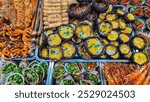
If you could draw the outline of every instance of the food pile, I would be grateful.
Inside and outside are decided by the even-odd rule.
[[[109,85],[150,85],[150,63],[145,64],[142,66],[135,65],[133,64],[117,63],[104,63],[104,67],[103,70],[106,80],[107,81]]]
[[[53,69],[53,76],[54,80],[53,80],[55,84],[60,85],[96,85],[100,84],[100,74],[98,70],[98,65],[99,67],[98,63],[90,62],[92,63],[63,63],[59,62],[57,63],[56,63],[54,68]]]
[[[70,5],[68,10],[68,14],[70,19],[70,21],[68,24],[62,25],[58,27],[50,28],[43,31],[39,40],[39,55],[41,59],[45,59],[49,60],[58,61],[64,59],[76,59],[74,58],[90,60],[91,59],[132,59],[132,61],[140,65],[142,65],[148,61],[148,57],[144,52],[143,54],[143,50],[149,46],[149,40],[145,32],[135,32],[136,28],[137,17],[131,12],[125,12],[128,10],[123,6],[116,6],[108,5],[107,3],[103,2],[97,2],[99,1],[90,2],[93,0],[88,0],[85,2],[78,0],[79,3],[75,3]],[[137,25],[138,26],[143,23],[141,23]]]
[[[5,60],[10,60],[13,58],[17,58],[22,57],[23,59],[27,57],[29,54],[29,56],[33,56],[34,54],[35,45],[36,39],[35,40],[36,34],[37,33],[33,31],[33,27],[36,15],[36,9],[38,1],[36,0],[1,0],[0,3],[1,4],[0,7],[0,58],[4,59]]]
[[[150,79],[149,73],[150,65],[150,15],[150,0],[73,0],[75,1],[67,0],[0,0],[0,66],[2,61],[4,63],[0,68],[0,84],[5,85],[38,85],[45,84],[68,85],[99,85],[104,84],[104,76],[109,85],[150,85]],[[48,76],[47,74],[49,66],[51,68],[49,71]],[[76,63],[78,62],[87,62],[89,63]],[[107,63],[108,62],[119,62],[117,63]],[[128,63],[118,63],[120,62],[130,62]],[[106,63],[97,63],[102,61]],[[46,83],[45,82],[46,77],[48,77]],[[48,62],[52,62],[48,66]]]
[[[43,0],[43,5],[44,3],[43,10],[43,15],[44,29],[55,27],[57,27],[61,25],[62,24],[67,24],[68,22],[68,12],[67,14],[68,6],[68,0]]]
[[[4,64],[0,69],[0,84],[11,85],[31,85],[42,84],[47,74],[48,68],[48,63],[44,62],[39,62],[35,60],[35,61],[30,62],[26,62],[22,61],[18,64],[14,63],[16,62],[9,61]]]

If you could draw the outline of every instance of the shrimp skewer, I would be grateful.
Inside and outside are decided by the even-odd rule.
[[[147,67],[140,76],[134,81],[134,85],[141,85],[143,82],[145,78],[148,71]]]
[[[110,73],[109,68],[106,64],[106,67],[105,65],[103,71],[107,80],[109,85],[115,85],[116,84],[113,78],[112,79],[112,75]]]
[[[142,72],[148,67],[145,65],[143,66],[142,67],[142,68],[133,72],[125,77],[124,80],[124,84],[126,84],[130,81],[133,81],[134,80],[142,74]]]

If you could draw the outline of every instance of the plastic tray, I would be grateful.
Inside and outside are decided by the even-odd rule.
[[[55,66],[55,64],[53,61],[51,64],[50,62],[48,74],[47,78],[46,85],[55,85],[55,79],[53,77],[53,70]],[[100,82],[101,80],[100,85],[105,85],[104,80],[105,80],[104,77],[102,70],[101,63],[98,63],[99,65],[97,69],[97,72],[98,70],[100,77],[99,75]]]

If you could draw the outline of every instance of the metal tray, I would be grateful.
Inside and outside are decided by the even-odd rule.
[[[51,65],[48,67],[50,67],[48,73],[46,84],[47,85],[57,85],[54,83],[56,83],[54,78],[53,77],[53,70],[55,66],[55,63],[53,62],[49,64]],[[105,85],[105,80],[102,70],[102,64],[100,63],[98,63],[99,65],[96,70],[98,71],[100,76],[99,75],[100,82],[101,80],[100,85]]]
[[[150,19],[143,14],[142,16],[136,16],[136,17],[141,19],[145,21],[145,23],[147,19]],[[141,30],[141,32],[144,32],[149,33],[150,31],[146,26],[145,26],[144,30]],[[132,7],[134,6],[129,6],[127,9],[127,12],[130,12],[131,7]],[[141,6],[139,7],[145,8],[149,8],[150,10],[150,7],[146,6]],[[137,5],[133,5],[135,6]],[[136,33],[136,30],[135,31]]]
[[[47,74],[44,79],[39,85],[48,85],[46,84],[50,82],[47,81],[49,81],[48,77],[49,79],[51,69],[50,69],[52,64],[51,63],[50,61],[48,64],[49,65],[48,70],[46,74]],[[0,61],[0,68],[5,64],[6,63],[1,60]],[[19,64],[20,60],[14,60],[16,61],[12,61],[15,62],[18,66],[18,62]],[[33,61],[37,59],[32,59],[34,60],[29,60],[27,61],[31,62]],[[39,60],[39,62],[40,62],[40,61]],[[2,69],[0,69],[0,70],[1,70]]]
[[[122,59],[112,60],[114,59],[94,59],[88,60],[79,58],[77,54],[73,59],[62,60],[60,61],[67,62],[130,62],[130,60]],[[37,46],[35,53],[35,58],[39,61],[51,62],[53,61],[48,59],[42,58],[39,56],[39,49]],[[122,5],[113,5],[113,7],[117,9],[118,8],[120,8],[126,12],[126,7]]]

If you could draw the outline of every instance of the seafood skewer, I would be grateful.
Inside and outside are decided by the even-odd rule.
[[[104,66],[105,68],[103,69],[103,72],[104,72],[105,76],[107,78],[107,80],[110,80],[108,82],[109,85],[115,85],[116,84],[115,81],[113,80],[112,75],[109,73],[109,67],[106,66]],[[105,64],[104,64],[105,65]]]
[[[107,80],[108,84],[113,85],[111,84],[116,85],[146,85],[150,84],[150,65],[149,65],[150,63],[148,63],[144,65],[140,68],[141,67],[133,64],[117,63],[105,63],[104,66],[103,72],[104,72],[106,80]]]
[[[141,69],[137,70],[134,72],[133,72],[125,77],[124,80],[124,84],[127,84],[129,81],[134,80],[138,77],[139,77],[142,72],[146,69],[146,65],[144,65]]]
[[[134,81],[134,85],[141,85],[143,82],[145,78],[148,71],[147,67],[145,71],[143,71],[143,73]]]
[[[147,75],[143,83],[141,84],[144,85],[148,85],[150,80],[150,75]]]

